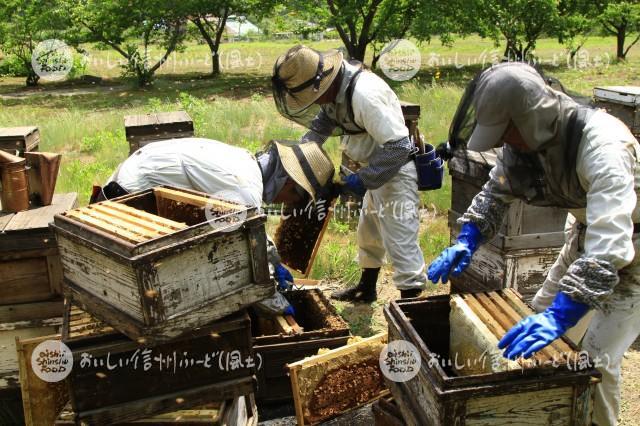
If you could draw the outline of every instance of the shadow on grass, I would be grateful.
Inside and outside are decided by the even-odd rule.
[[[147,105],[149,98],[176,99],[181,92],[187,92],[193,96],[213,101],[218,96],[234,99],[250,98],[254,94],[266,95],[271,93],[270,79],[267,75],[247,74],[225,74],[215,77],[204,74],[184,74],[180,75],[160,75],[151,87],[137,88],[134,81],[130,79],[117,79],[105,80],[98,84],[48,84],[37,89],[20,88],[14,93],[8,93],[3,89],[4,95],[16,95],[20,97],[0,100],[0,104],[8,107],[27,105],[34,107],[58,108],[63,109],[70,108],[89,111],[118,108],[129,108]],[[81,93],[86,89],[89,93]]]

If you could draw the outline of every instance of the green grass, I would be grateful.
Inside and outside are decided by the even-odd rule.
[[[270,139],[298,139],[305,130],[284,119],[277,113],[270,94],[270,75],[275,59],[293,45],[295,41],[226,43],[220,48],[224,75],[209,79],[208,51],[206,45],[190,44],[161,68],[153,87],[137,90],[130,80],[120,78],[119,57],[112,51],[87,47],[90,55],[86,73],[103,77],[104,83],[95,87],[75,82],[47,83],[37,92],[24,90],[22,78],[0,78],[0,95],[14,94],[0,99],[0,126],[36,125],[41,129],[41,150],[64,153],[57,191],[78,191],[82,203],[86,202],[92,184],[102,184],[129,152],[123,130],[123,117],[130,114],[184,109],[193,117],[197,136],[212,138],[255,151]],[[495,47],[490,40],[471,37],[456,41],[454,47],[443,47],[437,40],[419,45],[423,60],[423,69],[409,82],[389,82],[401,99],[421,104],[420,128],[427,142],[436,145],[447,138],[450,122],[466,83],[481,67],[481,63],[502,52],[503,47]],[[565,49],[552,39],[540,40],[536,54],[540,57],[546,71],[560,78],[567,87],[588,96],[596,85],[637,84],[640,67],[640,47],[633,48],[626,63],[611,61],[615,45],[613,38],[594,37],[587,41],[584,53],[590,67],[567,67]],[[359,271],[354,259],[357,252],[354,233],[350,226],[332,222],[312,273],[314,277],[336,279],[353,283],[358,277]],[[446,214],[450,205],[451,183],[448,175],[443,190],[420,193],[425,212],[421,224],[420,244],[429,262],[449,243]],[[333,138],[324,146],[337,165],[340,159],[339,141]],[[341,46],[338,40],[305,43],[320,50]],[[59,91],[88,91],[74,96],[61,96]],[[605,58],[607,65],[593,66],[595,57]]]

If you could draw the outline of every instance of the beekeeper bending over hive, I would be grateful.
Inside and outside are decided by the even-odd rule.
[[[247,150],[214,140],[201,138],[184,138],[180,139],[154,142],[139,149],[120,165],[104,187],[95,187],[91,202],[108,199],[164,185],[196,190],[238,203],[260,208],[263,202],[268,204],[284,202],[295,204],[309,197],[313,199],[322,196],[321,192],[330,190],[334,168],[326,153],[316,143],[296,148],[273,142],[268,144],[265,150],[254,155]],[[281,265],[273,244],[269,249],[270,260],[274,268],[274,275],[281,287],[285,287],[287,282],[293,282],[293,277],[287,269]],[[309,169],[314,169],[313,178],[307,174]]]
[[[496,65],[483,72],[468,91],[477,122],[468,144],[469,149],[482,152],[504,144],[502,152],[490,174],[490,178],[461,219],[462,227],[457,244],[445,250],[429,267],[429,278],[435,282],[461,273],[468,265],[479,244],[490,240],[499,229],[509,203],[517,198],[537,206],[553,206],[571,209],[567,224],[566,243],[533,302],[538,314],[527,317],[506,333],[499,343],[508,358],[529,357],[566,332],[591,310],[596,311],[581,344],[594,360],[600,360],[603,379],[596,389],[594,425],[615,425],[619,414],[620,368],[623,355],[640,333],[640,211],[637,202],[637,194],[640,187],[640,146],[624,124],[605,112],[580,106],[569,97],[550,88],[536,70],[526,64],[507,64]]]
[[[378,76],[344,60],[342,53],[336,50],[322,53],[300,45],[292,48],[276,62],[272,79],[275,102],[282,115],[310,129],[302,139],[302,146],[309,142],[324,143],[329,136],[341,136],[342,147],[349,157],[364,167],[345,178],[345,189],[364,198],[357,233],[359,263],[362,269],[362,276],[357,286],[335,293],[333,297],[340,300],[371,302],[376,300],[376,282],[386,254],[394,268],[393,281],[403,297],[415,297],[425,288],[427,279],[424,259],[418,243],[418,230],[419,226],[418,207],[419,201],[416,168],[410,156],[413,148],[404,120],[399,100],[389,86]]]

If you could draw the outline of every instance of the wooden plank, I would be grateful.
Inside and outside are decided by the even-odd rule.
[[[223,426],[221,422],[223,413],[228,410],[228,404],[224,401],[220,402],[210,403],[198,407],[161,414],[151,417],[118,423],[117,426],[128,426],[149,425],[162,426],[160,425],[173,426],[193,426],[197,425],[210,426]],[[76,416],[73,412],[70,404],[67,404],[62,411],[56,420],[55,426],[76,426]]]
[[[18,137],[25,138],[29,135],[37,131],[38,131],[38,127],[34,126],[21,126],[17,127],[8,127],[0,128],[0,139],[12,139]]]
[[[146,220],[154,224],[157,224],[178,231],[188,227],[185,223],[176,222],[166,218],[151,214],[141,210],[130,207],[124,204],[111,201],[106,201],[99,204],[108,208],[130,214],[131,216]]]
[[[41,320],[23,321],[12,323],[6,323],[0,324],[0,348],[3,348],[0,352],[0,378],[13,374],[18,375],[18,360],[16,348],[16,337],[23,339],[33,338],[47,335],[58,334],[61,323],[61,318],[50,318],[52,319]]]
[[[31,258],[0,262],[0,276],[3,282],[0,286],[0,300],[4,304],[15,304],[19,303],[41,301],[49,299],[55,296],[51,289],[49,279],[47,261],[46,257]]]
[[[48,276],[51,293],[57,295],[62,295],[62,286],[63,274],[62,265],[60,257],[58,253],[54,255],[46,256],[46,259],[48,271]]]
[[[140,228],[142,228],[159,233],[165,234],[173,232],[175,229],[161,224],[148,222],[130,214],[124,214],[124,212],[114,209],[102,204],[99,203],[88,206],[89,209],[98,211],[104,214],[130,223]]]
[[[148,240],[145,238],[132,232],[116,227],[87,215],[79,211],[71,210],[66,212],[66,216],[85,224],[98,229],[109,234],[122,239],[128,242],[136,244]]]
[[[225,211],[230,210],[234,212],[244,209],[244,206],[234,203],[227,202],[223,200],[211,198],[172,189],[160,187],[161,188],[154,188],[154,192],[158,198],[162,198],[184,203],[200,207],[206,207],[211,208],[212,206],[219,207],[225,210]]]
[[[63,303],[62,299],[50,301],[7,305],[0,305],[0,323],[27,321],[37,319],[43,319],[57,317],[61,317],[63,314]]]
[[[171,232],[164,232],[153,230],[149,230],[148,226],[142,227],[121,218],[114,215],[107,215],[95,209],[88,207],[80,210],[87,215],[93,217],[106,223],[110,223],[120,228],[131,232],[137,234],[146,239],[156,238],[156,237],[170,233]]]
[[[555,389],[550,389],[530,392],[514,393],[509,395],[493,396],[471,399],[466,403],[465,425],[472,426],[510,426],[516,424],[520,426],[538,426],[543,425],[562,426],[574,424],[572,420],[573,394],[573,387],[568,386]]]
[[[134,115],[128,115],[124,117],[125,128],[132,130],[131,128],[149,126],[169,125],[175,123],[192,123],[192,120],[186,111],[174,111],[172,112],[167,112],[153,113]]]
[[[72,193],[66,194],[55,194],[51,205],[37,208],[17,213],[4,228],[4,232],[19,231],[42,228],[48,228],[48,224],[53,220],[54,215],[62,213],[76,206],[77,202],[77,194]]]
[[[58,382],[54,383],[46,382],[36,376],[31,365],[32,354],[35,348],[42,342],[46,340],[60,340],[60,334],[27,339],[22,339],[16,338],[16,343],[19,365],[19,372],[25,420],[26,426],[49,426],[53,424],[60,411],[65,405],[68,398],[66,384],[65,382]]]
[[[299,379],[298,374],[299,368],[289,366],[289,370],[291,381],[292,390],[296,415],[297,423],[298,426],[304,426],[305,422],[304,413],[302,403],[302,397],[299,384]]]
[[[286,335],[290,335],[295,333],[293,328],[283,316],[278,315],[274,317],[274,323],[276,326],[278,334],[279,333],[285,334]]]
[[[289,326],[290,326],[294,334],[302,334],[305,330],[300,326],[292,315],[285,315],[284,318]]]
[[[15,213],[8,213],[0,211],[0,229],[0,233],[3,232],[8,223],[10,223],[10,222],[14,215],[15,217]],[[2,209],[2,206],[0,202],[0,210]]]

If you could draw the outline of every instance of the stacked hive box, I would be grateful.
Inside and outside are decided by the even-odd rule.
[[[22,339],[58,333],[62,322],[63,304],[61,292],[62,278],[62,268],[55,240],[55,236],[48,226],[54,215],[74,207],[77,199],[76,194],[56,194],[50,206],[36,208],[13,214],[0,213],[0,424],[14,424],[22,420],[22,408],[18,375],[18,364],[15,341],[17,337]]]
[[[10,154],[15,155],[24,156],[25,151],[26,152],[38,151],[39,148],[40,136],[38,128],[34,126],[23,126],[25,127],[0,128],[0,149]]]
[[[167,187],[156,188],[74,210],[56,216],[52,227],[56,232],[62,259],[64,279],[63,287],[69,310],[65,317],[62,338],[74,355],[74,367],[68,379],[70,403],[75,421],[96,424],[126,421],[248,395],[253,391],[256,369],[259,365],[252,352],[250,319],[243,308],[274,293],[268,268],[266,250],[265,217],[255,209],[211,197],[199,192]],[[71,304],[82,310],[71,311]]]
[[[449,295],[393,302],[384,309],[389,326],[389,340],[407,340],[415,346],[422,361],[416,376],[406,382],[385,381],[400,408],[407,425],[452,425],[456,424],[475,425],[502,424],[557,425],[590,425],[595,394],[594,389],[601,376],[569,340],[556,341],[549,349],[567,356],[557,363],[547,363],[546,355],[541,353],[541,363],[517,365],[515,369],[496,372],[475,372],[471,374],[462,374],[453,367],[465,365],[468,360],[451,351],[451,335],[462,341],[470,335],[469,328],[460,328],[454,320],[452,302]],[[469,296],[464,298],[477,307],[467,310],[471,317],[482,315],[482,320],[476,318],[474,322],[479,327],[470,334],[482,334],[483,320],[498,328],[532,312],[517,295],[482,294],[487,303]],[[494,330],[489,329],[484,334],[495,340]],[[487,359],[487,365],[494,361]],[[565,351],[568,346],[570,353]]]
[[[451,278],[454,291],[478,291],[508,288],[514,288],[529,300],[544,281],[545,274],[555,261],[560,249],[564,243],[564,226],[567,213],[564,209],[534,207],[516,199],[510,206],[507,212],[501,229],[496,237],[479,248],[467,270],[460,276]],[[451,232],[451,242],[455,241],[460,229],[457,219],[464,213],[489,176],[489,172],[495,163],[497,150],[484,153],[477,153],[472,151],[460,152],[449,162],[449,171],[452,177],[452,201],[448,219]]]
[[[125,116],[125,131],[127,140],[130,146],[130,154],[141,148],[149,143],[156,141],[179,138],[185,138],[194,136],[194,129],[193,122],[189,115],[183,111],[174,111],[176,112],[154,113],[139,115]]]
[[[640,86],[610,86],[595,88],[594,92],[595,105],[606,110],[610,114],[618,118],[628,126],[636,138],[640,138]]]

